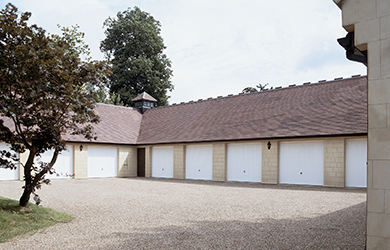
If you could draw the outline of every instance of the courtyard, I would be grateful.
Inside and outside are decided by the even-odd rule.
[[[279,185],[267,185],[259,183],[221,182],[142,178],[102,178],[83,180],[54,180],[50,186],[45,185],[37,192],[43,201],[42,205],[73,216],[74,220],[69,223],[56,225],[39,231],[33,235],[20,237],[0,245],[0,249],[225,249],[364,249],[366,228],[366,189],[331,188],[307,186]],[[0,195],[18,200],[22,191],[23,181],[2,181],[0,185]]]

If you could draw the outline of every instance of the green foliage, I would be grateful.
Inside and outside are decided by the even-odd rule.
[[[58,48],[60,44],[64,43],[68,45],[67,53],[75,57],[79,58],[80,62],[83,59],[88,62],[91,61],[90,50],[89,46],[85,43],[83,39],[85,34],[79,30],[79,26],[77,25],[70,27],[72,28],[58,26],[62,31],[61,35],[53,34],[49,37],[54,41],[54,45]],[[84,88],[88,95],[92,95],[96,103],[97,102],[101,102],[103,103],[107,101],[107,97],[106,90],[107,81],[103,81],[105,82],[93,83],[88,82],[84,83]],[[108,63],[105,67],[109,68]]]
[[[243,89],[242,92],[243,93],[250,93],[257,92],[259,91],[255,88],[251,87],[247,87]]]
[[[160,35],[160,22],[156,20],[149,14],[140,10],[137,6],[133,10],[130,8],[117,14],[116,18],[108,18],[104,23],[106,37],[101,43],[100,49],[112,63],[112,74],[110,78],[110,93],[117,93],[125,105],[132,106],[131,100],[144,91],[153,96],[157,101],[157,106],[168,105],[168,100],[167,91],[172,91],[173,89],[170,79],[172,77],[171,62],[163,52],[165,48],[162,37]]]
[[[19,206],[18,201],[0,197],[0,243],[5,242],[17,236],[27,234],[31,234],[39,229],[48,227],[58,223],[65,223],[71,221],[73,218],[69,215],[57,212],[51,209],[46,208],[32,204],[30,204],[29,208],[23,208]]]
[[[242,90],[242,93],[251,93],[255,92],[264,91],[267,85],[269,85],[269,83],[268,83],[264,85],[260,84],[256,85],[256,88],[252,87],[247,87]],[[272,89],[273,89],[273,87],[269,88]]]
[[[99,86],[97,87],[90,84],[86,84],[85,87],[86,92],[91,93],[89,94],[94,94],[94,99],[96,103],[102,103],[111,104],[119,106],[126,106],[122,100],[121,101],[120,95],[115,93],[116,92],[109,93],[109,91],[103,86]]]
[[[28,25],[28,19],[32,16],[30,12],[21,13],[20,18],[16,7],[11,4],[7,4],[5,9],[0,11],[0,140],[11,145],[11,149],[19,154],[28,150],[29,154],[27,161],[23,163],[25,185],[23,194],[20,200],[20,205],[27,206],[31,194],[44,183],[48,183],[44,176],[48,173],[53,173],[53,166],[60,152],[65,149],[65,141],[63,137],[65,134],[82,135],[91,140],[96,137],[91,124],[99,122],[99,118],[94,112],[96,93],[88,93],[85,89],[85,84],[99,85],[107,81],[109,70],[106,62],[96,61],[85,62],[80,60],[78,51],[83,51],[79,48],[74,49],[72,44],[68,44],[68,39],[51,38],[46,35],[44,30],[34,25]],[[48,163],[35,164],[33,159],[50,149],[54,149],[53,159]],[[2,167],[9,168],[13,164],[12,159],[2,154]]]
[[[100,86],[96,86],[87,83],[84,87],[86,92],[94,95],[94,99],[96,103],[102,103],[111,104],[119,106],[126,106],[120,98],[120,95],[115,93],[116,92],[110,93],[109,94],[109,90],[105,87],[101,85]]]
[[[62,27],[62,29],[60,25],[56,25],[61,29],[62,33],[61,35],[55,34],[51,34],[51,39],[54,41],[55,45],[59,47],[61,43],[64,43],[68,45],[68,53],[75,57],[84,57],[84,60],[89,61],[91,60],[90,53],[90,49],[88,45],[83,40],[85,35],[84,33],[79,31],[79,26],[77,25],[70,27],[72,28],[66,27]]]
[[[125,106],[124,102],[121,100],[120,95],[114,92],[112,93],[110,93],[109,97],[105,101],[105,103],[110,104],[116,105],[119,106]]]
[[[97,103],[105,103],[107,98],[107,95],[105,87],[101,85],[102,86],[96,86],[92,84],[86,83],[84,86],[84,91],[89,94],[94,96],[94,101]]]

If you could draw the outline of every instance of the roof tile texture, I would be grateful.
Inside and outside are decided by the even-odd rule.
[[[97,140],[91,141],[98,143],[125,144],[133,145],[140,144],[175,143],[259,139],[303,137],[329,136],[363,134],[367,134],[367,77],[356,77],[347,79],[266,91],[261,92],[188,103],[151,109],[143,115],[136,109],[104,104],[98,104],[95,110],[101,119],[101,123],[92,125],[96,132]],[[65,136],[66,140],[72,142],[89,142],[83,136]],[[2,117],[6,126],[14,128],[10,120]]]
[[[138,96],[131,101],[135,102],[133,101],[145,100],[155,102],[157,102],[157,100],[148,94],[149,93],[144,92],[143,93],[138,95]]]
[[[143,116],[140,133],[138,139],[138,144],[145,144],[214,141],[295,137],[324,136],[362,134],[367,133],[367,77],[362,77],[353,78],[268,91],[215,99],[178,105],[152,109],[146,112]]]
[[[142,114],[137,110],[132,108],[110,105],[98,103],[96,108],[95,113],[100,116],[101,120],[99,124],[93,124],[94,129],[96,133],[97,140],[92,140],[91,142],[101,143],[124,144],[136,144],[140,128],[142,118]],[[88,142],[90,141],[81,136],[72,136],[67,139],[69,141]]]

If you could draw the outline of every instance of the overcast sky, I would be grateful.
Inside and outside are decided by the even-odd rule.
[[[175,88],[170,94],[170,104],[239,93],[245,87],[268,83],[273,87],[312,82],[339,77],[347,77],[358,74],[366,75],[366,66],[346,60],[344,49],[339,46],[336,39],[347,35],[341,24],[341,12],[332,0],[218,0],[83,0],[15,0],[11,2],[18,7],[20,11],[32,11],[31,21],[51,33],[60,33],[56,25],[67,26],[78,24],[85,35],[85,40],[91,49],[93,59],[105,59],[99,48],[100,41],[104,38],[103,22],[106,18],[115,16],[117,12],[136,6],[149,13],[162,24],[161,34],[167,47],[164,52],[172,62],[173,75],[172,82]],[[2,9],[10,1],[0,0]]]

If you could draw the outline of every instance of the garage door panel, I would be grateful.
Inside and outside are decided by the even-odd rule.
[[[262,162],[262,147],[260,143],[254,143],[250,144],[229,144],[227,154],[227,180],[230,181],[261,182]]]
[[[114,147],[92,146],[88,146],[88,177],[117,177],[117,149],[118,148]]]
[[[55,179],[72,178],[73,176],[73,146],[69,145],[71,146],[67,146],[67,149],[63,151],[59,154],[55,164],[53,167],[56,173],[55,174],[47,175],[48,180],[49,179]],[[50,150],[48,151],[47,151],[38,158],[36,160],[37,163],[42,162],[40,161],[47,163],[51,161],[54,153],[54,150]]]
[[[170,147],[153,147],[152,150],[152,177],[161,178],[173,178],[173,147],[168,146]]]
[[[206,145],[202,146],[186,146],[186,179],[207,180],[212,180],[212,145]]]
[[[367,158],[367,139],[351,139],[346,141],[346,187],[367,187],[367,164],[366,166]]]
[[[17,168],[12,170],[10,169],[0,168],[0,181],[5,180],[18,180],[18,173],[19,165],[16,161],[15,164],[17,167]],[[0,143],[0,150],[3,150],[10,151],[10,146],[5,143]]]
[[[291,184],[314,185],[323,185],[324,181],[324,149],[323,142],[285,142],[280,144],[280,171],[279,182],[283,184]]]

